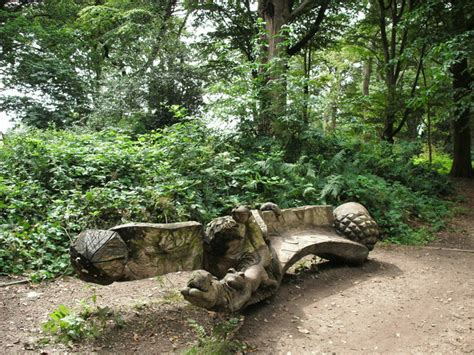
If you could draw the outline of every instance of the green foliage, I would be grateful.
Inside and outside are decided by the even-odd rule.
[[[443,174],[449,174],[452,164],[452,158],[446,153],[441,150],[437,149],[433,146],[432,159],[431,165],[433,169],[435,169],[438,173]],[[430,164],[429,157],[428,148],[425,146],[422,153],[421,152],[419,156],[415,157],[413,161],[415,165],[426,165]]]
[[[47,334],[54,336],[57,341],[65,343],[75,342],[94,339],[98,337],[106,327],[106,322],[113,319],[114,325],[119,327],[123,326],[123,321],[120,316],[115,314],[109,307],[100,307],[96,305],[96,296],[94,293],[89,300],[81,300],[79,303],[80,309],[76,312],[64,305],[59,305],[54,311],[49,314],[50,319],[42,324],[42,330]]]
[[[194,329],[198,337],[198,343],[194,346],[184,352],[184,354],[189,355],[207,354],[220,355],[239,353],[245,350],[245,344],[232,338],[232,337],[242,320],[237,318],[232,318],[227,321],[218,324],[213,327],[210,335],[208,335],[204,327],[191,318],[188,322]]]
[[[439,199],[451,191],[447,179],[424,165],[415,165],[412,158],[420,154],[420,145],[412,144],[391,145],[347,139],[336,139],[314,130],[309,130],[299,144],[301,152],[288,162],[284,148],[273,139],[255,141],[216,134],[198,122],[190,121],[154,132],[134,137],[113,130],[91,133],[67,131],[35,130],[7,135],[0,149],[0,268],[2,274],[28,274],[35,280],[53,277],[68,271],[68,248],[71,238],[81,231],[90,228],[106,229],[115,225],[132,221],[151,222],[167,222],[195,220],[205,223],[216,216],[229,214],[232,208],[239,204],[255,206],[270,200],[284,208],[325,203],[336,205],[353,199],[365,205],[381,225],[384,237],[396,242],[411,243],[414,230],[409,223],[424,221],[437,228],[447,212],[447,204]]]
[[[396,25],[389,6],[382,18],[376,2],[331,1],[322,22],[316,26],[320,6],[308,6],[302,14],[285,25],[279,34],[281,55],[268,57],[268,25],[249,2],[222,1],[184,2],[185,14],[177,1],[108,0],[45,0],[38,2],[0,2],[0,57],[1,77],[0,110],[12,112],[26,125],[44,129],[8,134],[0,146],[0,274],[27,274],[36,281],[69,272],[68,248],[71,238],[86,228],[106,228],[129,221],[168,222],[193,219],[204,223],[217,216],[227,214],[237,204],[257,205],[270,200],[284,208],[307,204],[329,203],[335,205],[352,200],[365,204],[380,224],[384,238],[396,243],[421,243],[429,239],[432,232],[440,228],[450,206],[441,199],[451,191],[445,175],[451,164],[450,153],[449,126],[457,111],[469,108],[473,99],[469,89],[454,103],[450,68],[472,53],[472,34],[466,25],[474,5],[464,0],[454,4],[432,0],[401,6],[400,0],[391,3],[401,11]],[[385,126],[404,121],[393,145],[378,142]],[[215,132],[188,117],[204,112],[209,127],[228,123],[227,133]],[[386,53],[379,22],[385,20],[389,38],[398,39],[392,45],[393,53]],[[427,163],[421,140],[438,147],[432,164]],[[316,29],[318,34],[297,51],[290,51],[298,42]],[[194,40],[191,32],[200,32],[210,21],[214,26]],[[84,127],[101,132],[90,134]],[[297,8],[298,1],[287,4]],[[54,131],[66,127],[72,131]]]
[[[186,35],[183,19],[175,15],[175,2],[169,1],[158,2],[131,0],[102,2],[66,0],[46,0],[17,7],[0,7],[0,62],[2,81],[0,96],[0,109],[8,112],[19,122],[38,128],[62,128],[87,124],[96,129],[112,126],[130,128],[141,133],[178,122],[170,106],[179,105],[191,113],[196,112],[202,103],[202,73],[193,62],[193,50],[182,41]]]
[[[348,201],[356,201],[365,205],[381,227],[383,237],[392,242],[406,244],[418,244],[426,242],[432,237],[432,233],[439,230],[443,225],[443,218],[449,214],[449,204],[441,199],[453,191],[447,176],[439,174],[427,165],[414,164],[413,158],[420,154],[421,146],[417,144],[403,144],[395,145],[374,142],[364,143],[354,140],[345,143],[342,148],[345,154],[337,154],[326,162],[332,174],[328,175],[321,190],[321,199],[333,205]],[[423,221],[428,224],[429,228],[422,229]]]

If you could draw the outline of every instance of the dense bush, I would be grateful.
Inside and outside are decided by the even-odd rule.
[[[438,227],[448,208],[439,197],[450,191],[447,179],[421,165],[414,165],[411,158],[420,152],[415,145],[397,146],[336,140],[310,131],[301,143],[300,153],[291,159],[292,163],[285,162],[285,150],[272,140],[255,142],[214,134],[198,123],[189,122],[137,137],[113,131],[86,133],[66,131],[37,130],[7,135],[0,148],[0,274],[28,273],[34,278],[49,278],[68,271],[68,243],[78,232],[87,228],[106,228],[129,221],[168,222],[193,219],[205,222],[218,215],[227,214],[234,205],[242,204],[257,205],[269,199],[285,207],[307,204],[331,203],[335,205],[351,199],[366,205],[382,227],[384,236],[394,242],[419,243],[427,239],[428,233],[410,226],[411,222],[428,221],[432,227]]]

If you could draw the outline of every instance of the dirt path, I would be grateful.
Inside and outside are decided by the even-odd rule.
[[[401,247],[377,248],[371,256],[371,260],[360,268],[339,267],[323,270],[318,274],[306,274],[296,278],[284,286],[273,302],[265,307],[259,307],[247,313],[246,326],[240,333],[243,340],[257,339],[252,343],[259,353],[324,354],[376,353],[385,354],[421,354],[432,353],[445,354],[474,352],[474,281],[472,277],[474,266],[474,254]]]
[[[430,245],[437,247],[467,249],[474,250],[474,179],[457,179],[455,182],[457,196],[460,196],[461,201],[457,206],[457,216],[451,220],[446,229],[446,230],[438,234],[438,238]]]
[[[445,250],[447,248],[474,249],[474,186],[472,181],[461,181],[458,185],[459,190],[465,197],[463,204],[464,213],[453,220],[448,229],[432,247],[437,248],[378,246],[364,266],[356,268],[321,264],[318,269],[287,276],[277,297],[244,311],[245,320],[236,337],[246,343],[250,352],[270,354],[362,354],[451,354],[474,353],[474,252]],[[187,319],[194,319],[207,328],[223,320],[220,316],[192,306],[183,301],[177,291],[188,277],[187,272],[164,277],[127,283],[119,283],[104,287],[88,285],[73,278],[65,278],[37,286],[19,285],[0,288],[0,352],[10,354],[31,352],[38,353],[90,352],[107,353],[155,353],[178,352],[194,343],[196,336]],[[67,347],[59,344],[38,345],[40,325],[60,303],[79,310],[78,300],[89,298],[97,294],[97,306],[108,306],[124,319],[125,325],[120,329],[115,328],[112,321],[99,339],[94,342]]]

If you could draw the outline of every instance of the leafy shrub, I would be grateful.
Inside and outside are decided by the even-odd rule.
[[[445,203],[439,199],[450,191],[448,179],[423,165],[415,165],[412,158],[419,153],[419,145],[390,145],[326,136],[317,131],[307,131],[299,144],[300,152],[287,159],[288,152],[274,140],[253,140],[215,134],[198,122],[191,121],[135,137],[112,130],[95,133],[45,130],[35,130],[7,135],[0,149],[0,274],[28,274],[36,280],[55,276],[68,271],[68,247],[71,239],[82,230],[90,228],[105,229],[118,224],[132,221],[153,222],[167,222],[195,220],[205,223],[216,216],[228,214],[233,207],[239,204],[257,205],[270,200],[284,208],[307,204],[329,203],[335,205],[354,199],[367,206],[382,227],[383,233],[391,241],[408,243],[424,241],[429,234],[417,235],[410,225],[418,221],[428,221],[437,228],[448,211]]]
[[[441,149],[437,148],[434,145],[432,148],[432,161],[430,165],[429,158],[428,145],[425,145],[419,155],[414,157],[413,160],[414,164],[417,165],[428,166],[430,170],[435,170],[441,174],[447,174],[450,172],[453,161],[450,155],[445,152]]]
[[[54,311],[49,314],[50,319],[42,324],[42,329],[46,334],[54,336],[60,342],[67,343],[94,339],[98,337],[106,327],[107,321],[112,320],[115,326],[120,327],[123,325],[123,320],[120,315],[116,314],[108,307],[100,307],[96,305],[96,295],[94,294],[87,300],[81,300],[79,303],[80,309],[77,313],[64,305],[59,305]]]
[[[201,354],[204,355],[209,354],[220,355],[240,353],[245,349],[245,344],[237,340],[232,338],[234,334],[238,329],[240,324],[242,323],[242,319],[236,318],[232,318],[224,322],[219,323],[213,327],[212,331],[208,334],[203,326],[194,320],[190,319],[188,321],[195,331],[198,337],[198,343],[184,352],[185,355],[197,355]]]

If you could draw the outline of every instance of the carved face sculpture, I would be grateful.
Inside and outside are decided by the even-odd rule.
[[[187,285],[187,287],[181,290],[181,294],[188,300],[194,304],[206,308],[211,309],[215,305],[219,298],[218,294],[222,287],[217,278],[212,275],[208,272],[203,270],[194,271]]]
[[[206,235],[207,241],[211,247],[213,255],[225,256],[230,258],[234,256],[237,257],[240,251],[240,247],[245,235],[246,228],[245,225],[237,222],[230,216],[218,218],[209,223],[206,229]]]
[[[237,223],[246,224],[247,224],[248,221],[251,213],[249,208],[245,206],[238,206],[232,210],[232,217]]]

